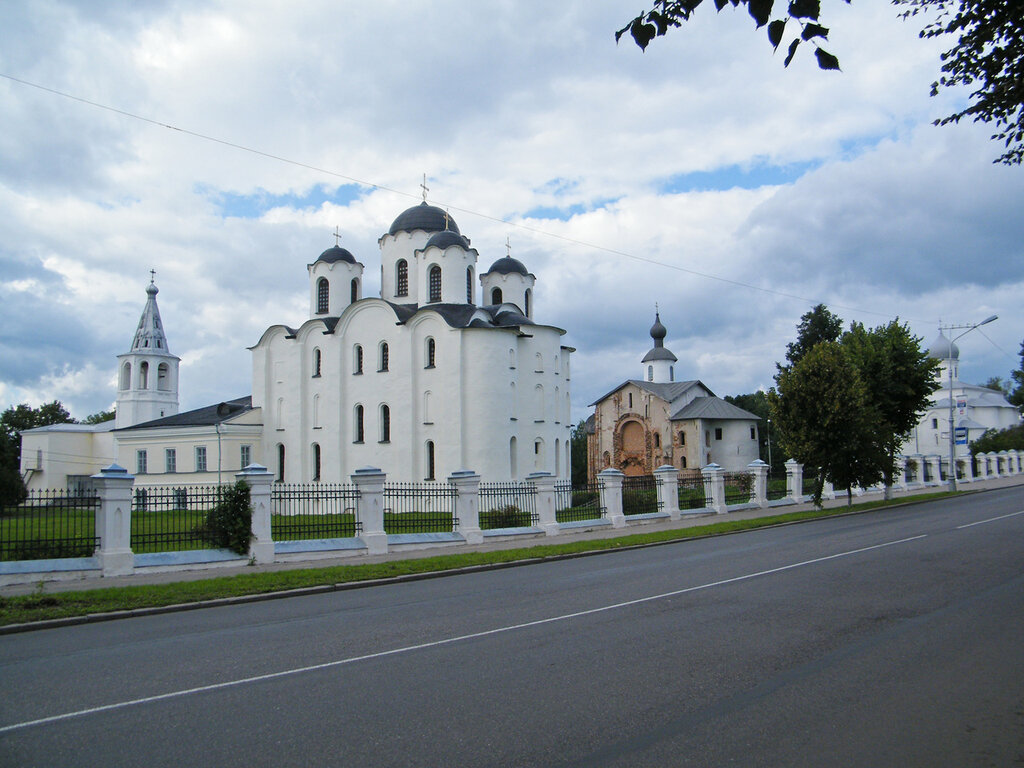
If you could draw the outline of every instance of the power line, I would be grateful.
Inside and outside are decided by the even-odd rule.
[[[470,209],[439,202],[440,207],[512,227],[539,235],[636,261],[670,269],[698,277],[810,304],[824,303],[831,307],[867,315],[891,317],[889,313],[873,311],[841,304],[825,302],[778,290],[695,270],[570,237]],[[328,169],[288,158],[244,145],[163,122],[35,83],[0,72],[0,77],[20,84],[119,115],[269,159],[348,181],[370,189],[384,191],[405,197],[416,199],[418,195],[360,179]],[[936,322],[932,320],[915,320],[915,322]]]

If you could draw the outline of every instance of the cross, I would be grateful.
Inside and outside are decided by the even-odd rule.
[[[506,241],[507,255],[510,259],[511,257],[511,252],[510,235],[507,235]]]
[[[155,281],[155,270],[151,269],[150,271],[151,277],[151,283],[152,285]]]
[[[423,181],[421,185],[423,200],[425,203],[427,200],[427,193],[429,189],[426,184],[426,175],[424,172],[423,177]]]
[[[445,230],[449,230],[449,219],[450,219],[448,210],[446,209],[444,213],[445,219]]]
[[[333,233],[335,238],[336,238],[336,247],[340,245],[340,239],[341,235],[340,234],[339,228],[336,224],[335,232]]]

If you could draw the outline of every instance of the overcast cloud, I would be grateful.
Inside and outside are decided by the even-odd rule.
[[[977,383],[1013,370],[1024,331],[1024,171],[990,164],[999,151],[984,125],[933,127],[965,94],[927,95],[945,42],[925,41],[884,2],[824,3],[842,73],[821,73],[804,50],[788,70],[744,12],[700,7],[691,23],[641,52],[628,40],[617,46],[612,34],[640,8],[609,0],[450,2],[90,2],[47,1],[7,4],[0,11],[0,347],[0,405],[61,399],[78,418],[113,404],[117,354],[127,351],[155,268],[160,306],[172,351],[181,356],[181,408],[193,408],[251,392],[250,347],[271,323],[299,324],[307,314],[307,265],[334,242],[333,230],[366,266],[366,296],[379,289],[378,238],[402,210],[418,202],[421,176],[427,173],[430,202],[448,208],[480,253],[481,271],[511,249],[537,276],[536,317],[565,329],[573,347],[573,418],[621,380],[639,376],[656,301],[683,378],[700,378],[720,396],[767,388],[802,313],[821,300],[842,317],[875,326],[899,315],[929,345],[942,323],[971,323],[998,312],[1000,320],[961,339],[962,376]],[[184,130],[174,130],[10,80],[15,78]],[[310,166],[293,165],[220,143],[239,145]]]

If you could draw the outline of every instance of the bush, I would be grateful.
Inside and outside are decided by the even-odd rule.
[[[197,530],[200,535],[215,548],[227,549],[240,555],[247,555],[252,538],[251,526],[252,522],[249,487],[244,481],[239,481],[233,486],[222,489],[219,502],[209,512],[204,522]]]
[[[521,510],[513,503],[504,507],[489,510],[481,515],[481,527],[492,529],[524,527],[530,526],[531,522],[529,513]]]
[[[970,448],[973,455],[983,453],[998,452],[1002,450],[1024,450],[1024,425],[1019,425],[999,431],[992,429],[987,430],[981,437],[971,443]]]

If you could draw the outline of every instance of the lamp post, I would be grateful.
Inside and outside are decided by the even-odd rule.
[[[771,452],[770,429],[771,419],[769,417],[767,420],[767,445],[768,453],[769,475],[771,472],[772,465]]]
[[[972,325],[954,325],[940,326],[940,332],[966,329],[954,337],[950,332],[948,339],[948,352],[947,361],[949,394],[948,407],[949,455],[948,490],[954,493],[957,489],[956,481],[955,433],[954,428],[953,381],[952,348],[954,342],[976,328],[995,321],[998,316],[993,315],[980,322]]]

